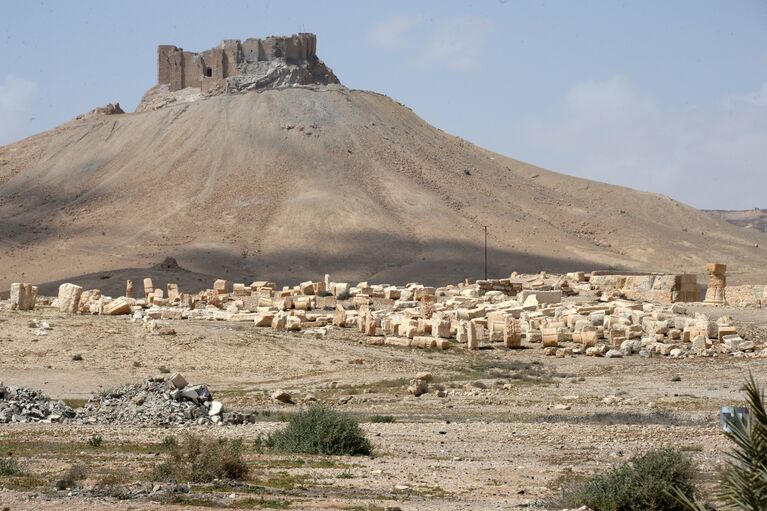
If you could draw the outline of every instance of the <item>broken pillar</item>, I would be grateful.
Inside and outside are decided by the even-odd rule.
[[[178,284],[174,283],[167,283],[167,295],[169,302],[173,303],[177,300],[180,300],[180,295],[181,295]]]
[[[27,283],[12,283],[10,290],[10,301],[11,309],[19,310],[23,311],[34,310],[37,293],[37,287]]]
[[[127,280],[126,282],[126,286],[125,297],[128,298],[133,298],[134,289],[132,280]]]
[[[721,263],[710,263],[706,265],[706,270],[709,275],[709,282],[704,301],[705,303],[718,304],[724,304],[726,300],[725,292],[726,282],[725,271],[726,273],[726,265]]]
[[[148,300],[149,300],[150,296],[153,296],[154,292],[154,288],[152,279],[150,278],[146,278],[143,280],[144,292],[144,298]]]
[[[514,318],[510,313],[505,318],[503,337],[504,343],[507,348],[519,348],[522,344],[522,336],[521,327],[518,320]]]

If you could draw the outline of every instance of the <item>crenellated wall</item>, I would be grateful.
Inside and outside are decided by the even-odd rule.
[[[197,87],[206,92],[227,78],[238,74],[238,65],[245,63],[254,63],[263,61],[280,60],[291,63],[309,60],[316,58],[316,36],[308,32],[290,36],[274,36],[262,39],[250,38],[243,41],[237,40],[224,40],[215,48],[198,53],[185,51],[173,45],[158,45],[158,84],[168,85],[170,92],[189,87]]]

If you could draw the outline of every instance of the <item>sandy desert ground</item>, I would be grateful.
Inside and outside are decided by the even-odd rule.
[[[704,492],[710,492],[728,445],[718,426],[718,407],[740,403],[742,381],[749,371],[765,379],[767,359],[729,357],[680,359],[629,357],[619,359],[545,357],[540,345],[512,351],[500,346],[471,352],[457,346],[445,352],[364,344],[355,329],[334,329],[326,338],[254,328],[252,324],[205,321],[175,321],[176,336],[156,336],[126,317],[66,316],[47,307],[32,312],[0,311],[0,378],[5,384],[30,386],[76,406],[95,392],[157,374],[161,365],[184,374],[190,382],[205,382],[228,409],[257,411],[259,420],[251,425],[192,427],[201,434],[243,439],[252,473],[246,486],[198,485],[186,494],[151,486],[146,475],[163,456],[161,442],[168,435],[180,437],[187,428],[43,424],[0,425],[0,446],[25,464],[30,476],[0,479],[0,504],[9,509],[140,509],[220,507],[308,509],[518,509],[543,506],[564,481],[604,469],[654,447],[668,444],[691,454],[698,467]],[[308,394],[358,417],[374,446],[372,457],[339,457],[278,454],[256,450],[257,436],[280,428]],[[767,310],[696,305],[712,316],[730,314],[748,336],[764,338]],[[431,392],[416,398],[405,392],[408,381],[419,371],[429,371],[448,391],[442,399]],[[81,490],[55,491],[53,483],[72,464],[86,464],[89,472]],[[147,488],[148,495],[123,500],[115,491],[95,494],[112,483],[135,489]],[[275,403],[269,396],[277,388],[290,392],[296,404]],[[31,320],[47,320],[53,328],[47,336],[36,336]],[[100,448],[89,447],[87,440],[96,434],[104,440]],[[393,416],[394,423],[371,422],[373,416]]]

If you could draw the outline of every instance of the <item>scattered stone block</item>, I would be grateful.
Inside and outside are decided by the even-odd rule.
[[[144,292],[144,298],[148,300],[154,293],[154,287],[153,282],[151,278],[144,278],[143,282]]]
[[[218,279],[214,281],[213,288],[216,294],[221,295],[228,295],[230,291],[230,284],[228,280],[222,279]]]
[[[12,310],[16,310],[25,311],[34,310],[36,302],[37,292],[37,287],[27,283],[12,283],[10,289],[10,306]]]
[[[123,297],[119,297],[103,305],[101,313],[105,315],[122,315],[131,314],[132,310],[131,305],[131,300],[127,298]]]
[[[59,310],[60,312],[73,314],[77,312],[80,300],[83,290],[83,288],[74,284],[66,283],[59,286],[58,298]]]

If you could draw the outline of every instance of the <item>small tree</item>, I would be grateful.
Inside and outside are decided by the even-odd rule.
[[[751,373],[745,384],[746,399],[750,410],[750,420],[744,421],[737,416],[727,419],[728,430],[724,434],[735,444],[732,452],[728,453],[729,459],[717,495],[724,503],[727,509],[742,511],[767,511],[767,414],[764,403],[764,394]],[[677,489],[672,492],[675,498],[689,510],[701,511],[706,509],[702,503],[688,498]]]

